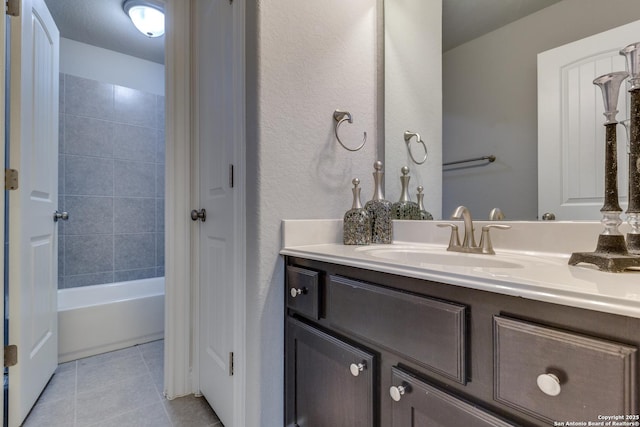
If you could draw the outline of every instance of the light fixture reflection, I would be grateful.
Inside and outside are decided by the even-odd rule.
[[[146,36],[153,38],[162,36],[164,33],[164,11],[162,6],[150,1],[140,0],[126,0],[123,4],[123,8],[130,18],[137,29]]]

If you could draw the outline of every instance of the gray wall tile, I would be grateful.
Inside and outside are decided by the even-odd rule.
[[[114,95],[115,121],[135,125],[156,128],[156,96],[152,94],[143,92],[138,90],[119,86],[115,86]]]
[[[65,194],[70,195],[100,195],[109,196],[113,195],[114,170],[113,165],[113,160],[109,159],[84,157],[67,155],[65,157]]]
[[[65,273],[68,275],[73,275],[111,271],[114,269],[114,237],[111,235],[67,235],[65,238]]]
[[[113,155],[113,137],[114,131],[112,122],[98,119],[67,114],[65,118],[65,153],[68,154],[111,158]]]
[[[65,113],[65,81],[65,74],[61,73],[60,72],[59,79],[59,113],[60,115],[64,113]]]
[[[114,228],[114,203],[111,197],[71,196],[65,196],[65,208],[69,215],[69,219],[64,223],[66,235],[91,234],[113,234]]]
[[[156,201],[156,231],[161,232],[165,231],[165,198],[157,198]]]
[[[157,94],[156,99],[156,124],[157,128],[164,131],[165,127],[165,97]]]
[[[83,286],[164,275],[164,224],[165,102],[164,97],[68,75],[60,74],[60,114],[59,209],[69,211],[70,222],[59,222],[59,288]]]
[[[63,154],[59,154],[58,157],[58,192],[59,196],[65,194],[65,184],[64,186],[65,180],[65,157]],[[58,207],[61,208],[61,206]]]
[[[165,148],[166,144],[165,139],[165,131],[161,129],[157,130],[157,150],[156,163],[164,164],[165,162],[166,153]]]
[[[66,115],[67,114],[61,113],[59,114],[58,123],[58,149],[59,153],[64,153],[65,136],[64,131],[65,130],[64,123]]]
[[[119,282],[137,280],[156,277],[156,268],[150,268],[146,269],[124,270],[114,271],[114,278],[115,282]]]
[[[110,84],[100,82],[71,75],[65,75],[65,94],[64,92],[65,113],[108,120],[113,120],[114,116],[114,86]]]
[[[113,283],[113,278],[114,274],[112,270],[107,272],[95,273],[88,274],[74,275],[66,275],[64,278],[64,282],[65,288],[70,288],[88,286],[98,285],[103,284]]]
[[[115,174],[114,190],[116,194],[120,196],[139,197],[155,197],[155,171],[156,165],[152,163],[133,162],[129,161],[115,160],[114,166]]]
[[[155,231],[155,208],[155,199],[151,198],[115,198],[114,203],[114,233],[118,234],[127,233],[138,233],[151,232]]]
[[[152,128],[122,124],[119,123],[115,125],[114,140],[114,158],[118,159],[142,161],[143,162],[155,162],[157,154],[156,137],[157,130]]]
[[[115,270],[126,270],[148,268],[155,267],[155,233],[145,233],[143,234],[126,234],[114,236],[115,248]]]
[[[163,233],[156,233],[156,265],[159,266],[164,266],[165,258],[165,234]]]
[[[161,164],[156,164],[156,197],[163,198],[165,197],[165,167]]]

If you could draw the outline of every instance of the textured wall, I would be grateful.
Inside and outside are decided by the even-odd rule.
[[[60,74],[59,209],[69,212],[69,220],[59,225],[59,288],[82,286],[160,276],[164,274],[164,97],[128,88],[65,74]]]
[[[484,155],[495,154],[498,160],[489,166],[448,171],[443,173],[443,211],[445,216],[450,214],[458,204],[470,206],[475,218],[487,218],[492,207],[501,207],[508,219],[535,219],[537,214],[537,174],[538,170],[537,145],[537,53],[640,19],[640,2],[633,0],[617,0],[609,2],[598,0],[564,0],[556,4],[449,51],[443,55],[443,91],[444,95],[443,146],[443,157],[446,162]]]
[[[286,218],[341,218],[351,205],[350,180],[358,176],[363,184],[363,201],[373,193],[372,165],[377,157],[376,113],[377,109],[376,88],[377,58],[376,31],[377,5],[375,0],[321,1],[282,0],[277,2],[261,1],[247,3],[247,208],[247,319],[246,426],[283,426],[283,318],[284,284],[282,260],[278,253],[281,246],[281,219]],[[333,136],[333,112],[338,107],[352,112],[355,123],[342,126],[345,141],[359,142],[366,130],[370,140],[362,151],[350,153],[339,146]]]

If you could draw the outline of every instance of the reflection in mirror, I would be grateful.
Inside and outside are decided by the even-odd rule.
[[[442,216],[447,218],[458,204],[468,206],[476,219],[486,219],[493,208],[500,208],[508,220],[535,220],[538,216],[537,206],[538,190],[538,163],[546,160],[537,158],[537,54],[585,37],[640,19],[640,3],[636,0],[562,0],[538,11],[443,52],[442,61],[443,120],[442,158],[446,162],[495,154],[497,161],[485,166],[456,168],[442,172]],[[386,160],[407,149],[397,141],[403,137],[398,128],[391,136],[391,117],[385,117],[386,134],[385,155]],[[475,20],[479,20],[479,0],[444,0],[446,11],[449,1],[459,14],[467,10]],[[388,70],[398,58],[391,57],[386,51],[385,78],[386,89],[385,109],[390,108],[389,102],[394,99],[395,114],[399,115],[401,104],[390,93]],[[412,45],[412,50],[406,45],[404,52],[419,56],[423,54],[422,42],[413,42],[406,36],[403,41]],[[390,31],[403,29],[398,25],[394,28],[388,28],[385,16],[385,51],[396,36]],[[493,0],[482,3],[482,8],[493,6],[504,9],[513,0]],[[423,126],[415,120],[409,125],[413,131],[424,133]],[[387,189],[398,178],[387,169]],[[430,98],[431,93],[414,90],[412,97]],[[385,0],[385,15],[389,11],[389,3],[404,3],[409,0]],[[432,183],[422,182],[426,192],[432,191]],[[431,154],[435,141],[425,138]],[[406,80],[403,93],[412,93],[408,86],[412,81]],[[542,3],[538,0],[529,0],[528,2]],[[443,28],[444,35],[450,28]],[[522,0],[522,7],[528,1]]]
[[[399,200],[401,193],[400,175],[402,166],[407,166],[410,170],[409,192],[412,201],[417,202],[417,186],[424,186],[424,208],[436,218],[441,218],[442,178],[441,130],[442,126],[441,25],[442,5],[440,0],[385,0],[384,5],[385,38],[384,42],[385,62],[385,113],[384,164],[386,199],[393,203]],[[410,143],[405,142],[405,132],[419,135],[425,146],[416,142],[416,137],[412,137]],[[427,153],[423,163],[425,148]]]

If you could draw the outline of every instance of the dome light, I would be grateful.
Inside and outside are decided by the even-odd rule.
[[[165,32],[164,23],[164,10],[162,6],[151,1],[139,0],[126,0],[123,4],[123,8],[132,21],[136,28],[143,34],[148,37],[153,38],[162,36]]]

